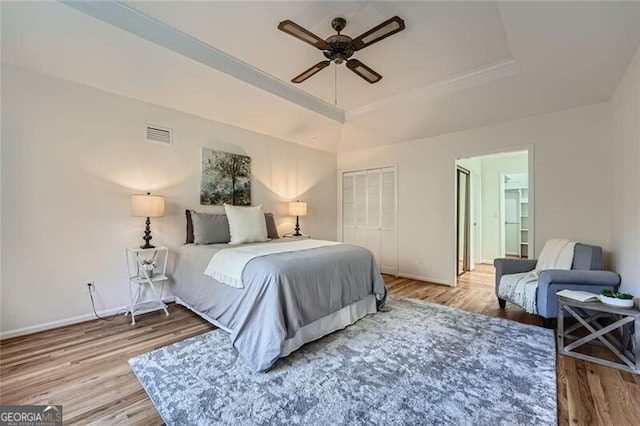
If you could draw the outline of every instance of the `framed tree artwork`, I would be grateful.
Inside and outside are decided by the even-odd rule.
[[[207,148],[202,148],[202,173],[200,197],[201,205],[221,205],[225,204],[245,206],[251,204],[251,161],[250,157],[241,155],[212,150]]]

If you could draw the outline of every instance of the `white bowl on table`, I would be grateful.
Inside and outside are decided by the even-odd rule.
[[[629,309],[634,307],[634,299],[621,299],[613,297],[603,296],[605,295],[599,295],[599,299],[603,304],[607,306],[620,308]]]

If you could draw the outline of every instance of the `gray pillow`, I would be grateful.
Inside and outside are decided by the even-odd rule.
[[[194,242],[193,228],[193,224],[191,216],[191,210],[187,209],[185,210],[186,214],[186,239],[185,244],[193,244]]]
[[[269,239],[278,239],[279,237],[273,213],[266,213],[264,214],[266,222],[267,234]]]
[[[191,210],[191,217],[193,225],[194,244],[204,244],[227,243],[231,240],[230,236],[229,225],[226,215],[222,214],[199,213]]]
[[[209,215],[213,215],[215,214],[202,213],[198,213],[192,210],[187,209],[185,210],[186,216],[186,244],[195,243],[194,231],[193,221],[192,218],[192,214]],[[275,220],[273,213],[265,213],[265,217],[267,229],[268,239],[278,239],[279,237]],[[228,233],[228,241],[222,241],[222,243],[230,242],[230,234],[228,228],[228,220],[225,222],[226,226],[226,230],[225,239]],[[216,216],[226,216],[223,214],[219,214]],[[196,243],[197,244],[208,244],[206,243]]]

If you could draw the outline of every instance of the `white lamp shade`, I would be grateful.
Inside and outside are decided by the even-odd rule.
[[[164,216],[165,206],[165,197],[146,194],[147,195],[131,195],[131,212],[132,216],[141,217],[160,217]]]
[[[298,202],[293,202],[289,203],[289,214],[292,216],[306,216],[307,214],[307,204],[306,202],[302,202],[296,201]]]

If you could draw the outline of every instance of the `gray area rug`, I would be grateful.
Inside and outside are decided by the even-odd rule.
[[[131,359],[129,363],[165,422],[170,425],[207,425],[218,424],[259,425],[297,424],[316,425],[374,424],[383,425],[557,425],[555,352],[553,331],[432,304],[393,297],[389,301],[392,311],[367,316],[354,325],[306,345],[278,363],[267,373],[253,373],[236,354],[225,331],[216,330]]]

